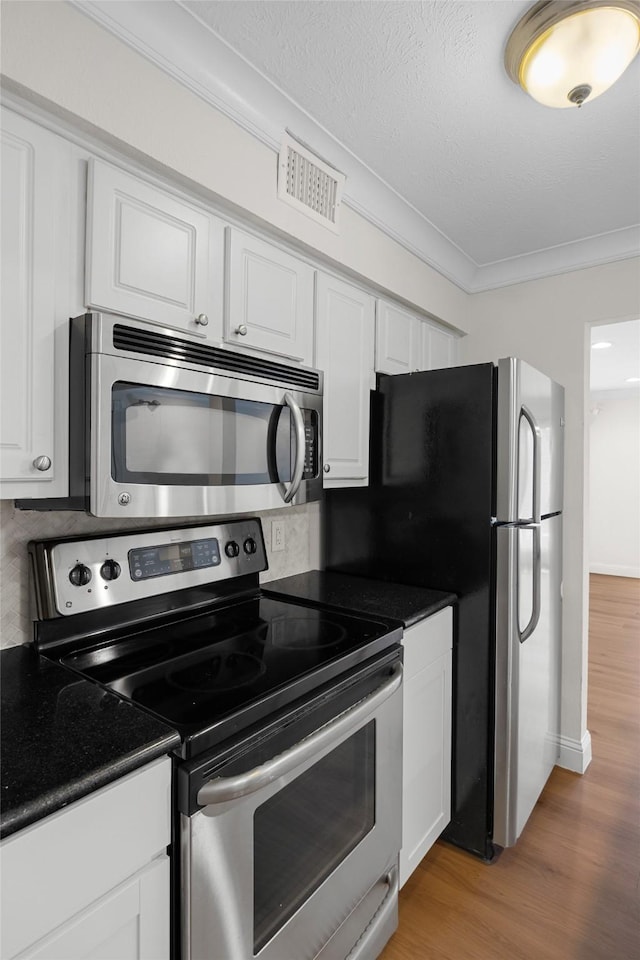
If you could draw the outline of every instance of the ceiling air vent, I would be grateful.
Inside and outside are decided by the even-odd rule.
[[[278,179],[278,197],[314,219],[338,233],[338,216],[341,202],[345,176],[326,163],[289,135],[285,133],[279,156]]]

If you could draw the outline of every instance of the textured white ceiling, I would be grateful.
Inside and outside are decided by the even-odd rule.
[[[614,88],[579,110],[551,110],[535,103],[508,79],[501,60],[510,30],[531,3],[518,0],[430,0],[426,2],[367,0],[238,0],[215,2],[186,0],[182,4],[281,89],[416,208],[477,264],[483,265],[626,228],[640,221],[640,57],[635,61]]]

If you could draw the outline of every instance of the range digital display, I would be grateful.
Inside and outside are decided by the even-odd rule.
[[[132,580],[137,581],[191,570],[216,566],[221,563],[219,545],[217,538],[210,538],[194,541],[167,544],[154,547],[131,549],[128,554],[130,573]]]

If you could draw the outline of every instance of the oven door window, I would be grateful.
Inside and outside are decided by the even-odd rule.
[[[293,455],[290,413],[287,406],[116,381],[112,388],[112,477],[117,482],[164,485],[219,486],[287,482],[291,480]]]
[[[307,899],[373,828],[375,821],[375,720],[364,727],[256,809],[254,816],[254,954],[258,953]]]

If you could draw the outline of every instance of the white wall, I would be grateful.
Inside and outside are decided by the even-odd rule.
[[[585,469],[587,463],[588,425],[585,421],[589,387],[588,374],[589,324],[637,317],[640,304],[640,259],[631,259],[478,294],[473,297],[468,326],[470,333],[460,344],[464,363],[487,361],[510,355],[521,357],[565,386],[565,432],[563,667],[562,707],[562,763],[572,769],[582,769],[589,758],[589,741],[586,725],[588,600],[588,573],[586,561],[585,506],[588,502]]]
[[[590,452],[590,485],[589,568],[591,572],[626,577],[640,577],[640,398],[636,396],[591,401]]]

